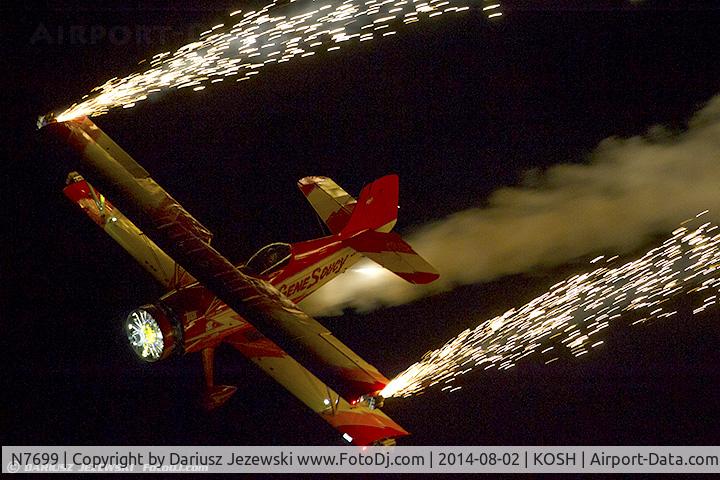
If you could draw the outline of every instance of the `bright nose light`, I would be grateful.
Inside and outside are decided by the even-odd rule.
[[[131,345],[136,354],[142,359],[149,362],[153,362],[161,358],[164,347],[164,341],[162,332],[156,320],[147,310],[141,308],[131,312],[128,316],[126,322],[127,335]]]

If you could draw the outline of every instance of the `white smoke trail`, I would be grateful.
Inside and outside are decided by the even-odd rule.
[[[368,310],[384,305],[397,305],[460,285],[485,281],[501,276],[564,263],[586,255],[627,253],[641,247],[651,236],[671,231],[679,222],[709,208],[708,220],[718,222],[720,212],[720,96],[716,96],[690,119],[684,132],[674,133],[662,127],[653,127],[645,135],[628,138],[609,138],[601,142],[586,165],[557,165],[547,170],[535,184],[498,190],[489,198],[489,207],[465,210],[423,227],[408,238],[409,242],[440,271],[441,279],[425,288],[409,285],[388,272],[364,265],[339,277],[302,303],[303,308],[316,315],[339,314],[344,307]]]

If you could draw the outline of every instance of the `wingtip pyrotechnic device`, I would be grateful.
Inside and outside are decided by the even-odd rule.
[[[377,408],[381,408],[384,406],[385,398],[378,392],[362,395],[353,403],[356,404],[363,405],[372,410]]]
[[[62,124],[71,121],[80,121],[85,118],[87,118],[87,115],[81,114],[70,115],[66,113],[57,114],[54,112],[49,112],[45,114],[40,116],[39,116],[36,123],[38,130],[40,130],[47,126],[55,124]]]
[[[42,115],[38,117],[36,125],[38,130],[40,130],[46,126],[52,123],[56,123],[57,121],[56,117],[54,112],[49,112],[48,114]]]

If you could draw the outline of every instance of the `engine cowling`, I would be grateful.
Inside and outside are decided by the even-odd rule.
[[[141,360],[151,363],[167,358],[174,353],[182,350],[183,329],[171,310],[160,305],[161,304],[142,306],[130,312],[127,316],[125,322],[125,329],[131,348]]]

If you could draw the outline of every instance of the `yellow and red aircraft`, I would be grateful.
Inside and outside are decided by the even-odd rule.
[[[409,433],[377,408],[383,402],[378,393],[390,381],[330,333],[325,327],[299,309],[296,304],[365,256],[412,283],[428,283],[439,277],[436,270],[391,230],[397,221],[398,177],[391,174],[365,186],[356,201],[328,177],[306,177],[297,182],[300,189],[331,232],[331,236],[294,244],[274,243],[262,248],[243,265],[235,266],[210,245],[212,234],[151,178],[149,174],[87,117],[58,122],[49,117],[40,125],[57,135],[78,153],[84,169],[105,186],[111,196],[138,220],[142,230],[77,172],[70,173],[64,193],[169,291],[155,303],[135,309],[127,316],[125,328],[132,348],[143,361],[155,362],[174,355],[201,352],[205,378],[204,406],[210,410],[224,404],[237,388],[214,383],[214,350],[222,341],[234,347],[340,432],[345,440],[356,445],[387,444]]]

